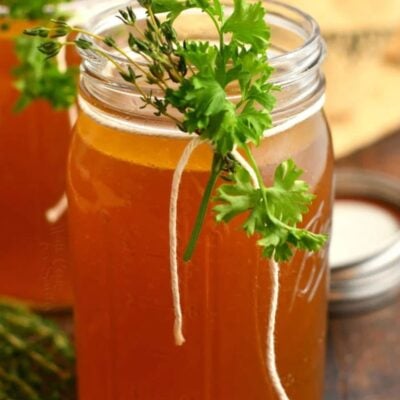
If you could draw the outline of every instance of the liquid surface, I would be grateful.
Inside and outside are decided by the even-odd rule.
[[[186,342],[182,347],[175,347],[172,331],[173,315],[169,266],[168,216],[172,174],[187,141],[122,132],[103,126],[81,112],[76,129],[71,150],[68,179],[70,207],[70,221],[76,301],[76,329],[79,360],[80,398],[102,400],[276,400],[266,365],[266,329],[271,287],[268,261],[262,259],[254,241],[248,238],[239,228],[239,221],[228,225],[217,225],[210,211],[193,259],[189,264],[180,264],[181,291]],[[281,287],[277,323],[277,358],[279,374],[291,400],[320,400],[322,395],[327,286],[326,255],[325,250],[315,256],[298,252],[292,262],[281,266]],[[319,114],[295,129],[268,139],[254,152],[262,168],[266,181],[270,180],[276,164],[291,156],[305,169],[305,177],[312,185],[317,198],[304,224],[316,232],[329,231],[330,221],[332,161],[328,134],[323,116]],[[180,259],[192,227],[207,177],[211,155],[210,150],[205,144],[195,152],[184,174],[181,186],[178,214],[178,234]]]
[[[13,107],[19,95],[13,84],[12,70],[16,67],[17,61],[14,51],[14,38],[27,26],[24,22],[13,23],[8,31],[0,32],[0,192],[0,295],[19,299],[39,307],[63,307],[72,303],[72,294],[68,268],[66,221],[65,215],[56,224],[49,224],[45,218],[46,211],[58,203],[65,190],[65,172],[67,151],[70,139],[68,115],[64,112],[53,112],[49,105],[41,101],[36,102],[20,114],[14,114]]]

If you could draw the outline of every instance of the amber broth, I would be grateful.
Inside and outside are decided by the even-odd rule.
[[[181,287],[186,343],[181,347],[175,346],[172,333],[173,319],[169,268],[168,215],[172,173],[188,140],[149,136],[119,131],[100,124],[81,112],[77,125],[70,154],[69,175],[70,221],[76,301],[76,329],[81,399],[112,400],[276,400],[266,367],[266,328],[270,297],[269,263],[261,258],[253,240],[248,239],[238,227],[239,222],[226,226],[216,224],[210,211],[193,260],[186,265],[180,264]],[[277,359],[279,372],[291,400],[321,400],[322,393],[327,286],[326,256],[324,251],[317,255],[308,255],[299,252],[291,263],[282,265],[281,288],[277,325]],[[283,134],[266,139],[255,154],[263,169],[265,179],[269,180],[277,163],[292,156],[305,170],[305,177],[313,186],[317,199],[305,221],[315,231],[327,231],[330,227],[332,158],[324,117],[320,113]],[[187,242],[207,177],[211,153],[208,145],[203,145],[194,154],[184,174],[180,194],[178,216],[179,254]]]
[[[45,218],[45,212],[59,201],[65,189],[65,165],[70,136],[70,129],[67,112],[53,112],[49,105],[43,101],[38,101],[20,114],[13,113],[13,107],[19,94],[13,85],[12,70],[17,64],[14,48],[14,39],[28,24],[24,22],[12,22],[10,30],[0,33],[0,186],[1,190],[0,205],[0,295],[26,301],[38,307],[63,307],[71,304],[72,296],[68,271],[66,220],[64,215],[56,224],[50,225]]]

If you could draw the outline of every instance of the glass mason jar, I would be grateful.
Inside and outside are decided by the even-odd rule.
[[[151,109],[141,109],[140,95],[122,81],[110,64],[85,49],[80,89],[80,112],[71,147],[68,172],[69,217],[76,304],[76,330],[80,397],[84,399],[109,400],[137,399],[148,400],[236,400],[277,399],[266,364],[267,323],[270,305],[271,282],[269,261],[262,258],[256,244],[239,229],[239,222],[218,226],[210,210],[192,262],[179,265],[186,343],[179,347],[174,344],[172,332],[173,314],[169,265],[169,206],[172,176],[188,140],[188,135],[180,132],[166,120],[154,116]],[[304,177],[317,197],[302,224],[315,232],[329,232],[331,220],[333,159],[329,130],[322,110],[325,86],[320,68],[325,49],[315,21],[300,11],[276,2],[267,1],[268,19],[272,29],[271,62],[276,69],[272,80],[282,87],[274,114],[274,128],[267,132],[261,146],[252,150],[266,181],[270,183],[277,164],[291,157],[304,171]],[[322,400],[328,280],[327,253],[325,249],[315,255],[297,251],[293,261],[281,265],[280,291],[276,330],[276,351],[278,372],[290,399],[303,400]],[[178,211],[179,259],[188,240],[209,172],[212,151],[206,143],[195,150],[183,175]],[[99,34],[117,34],[122,32],[114,9],[99,16],[93,21],[92,31]],[[183,16],[182,31],[189,24],[191,38],[215,39],[211,31],[203,28],[203,15],[190,13]]]
[[[65,191],[66,164],[71,128],[67,112],[54,111],[48,103],[43,100],[35,101],[20,113],[13,111],[19,95],[14,83],[13,71],[19,64],[15,50],[17,36],[21,36],[23,29],[33,26],[35,21],[14,20],[4,16],[0,21],[3,27],[0,31],[0,177],[1,194],[0,201],[0,296],[22,300],[40,308],[51,308],[72,305],[72,290],[68,271],[67,220],[64,214],[55,224],[47,220],[46,213],[59,203]],[[4,7],[0,12],[5,16],[7,11]]]
[[[7,297],[24,301],[38,309],[50,310],[72,307],[72,289],[68,258],[66,205],[65,195],[66,165],[71,129],[75,119],[74,112],[56,111],[44,100],[36,100],[21,112],[13,110],[20,95],[15,86],[14,70],[19,64],[16,52],[16,41],[24,29],[43,24],[43,21],[16,20],[9,17],[7,8],[0,5],[0,88],[0,186],[3,192],[0,201],[0,297]],[[75,0],[58,6],[68,15],[72,15],[79,24],[85,23],[85,15],[95,9],[106,9],[105,0]],[[75,52],[69,52],[67,61],[72,65],[79,64],[79,58]]]

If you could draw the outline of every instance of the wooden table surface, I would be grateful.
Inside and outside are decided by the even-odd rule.
[[[329,324],[328,347],[325,400],[400,400],[400,298],[378,310],[360,315],[353,315],[349,317],[331,317]],[[381,172],[400,178],[400,130],[381,141],[348,157],[338,160],[337,167],[358,167]]]

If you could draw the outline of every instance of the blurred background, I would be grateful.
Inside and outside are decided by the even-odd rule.
[[[361,231],[355,237],[362,237],[367,229],[392,243],[365,263],[355,263],[353,267],[335,268],[332,264],[331,293],[331,312],[338,305],[342,304],[344,314],[333,312],[329,322],[328,349],[325,400],[394,400],[400,398],[400,386],[397,366],[400,361],[400,301],[399,297],[400,247],[400,98],[400,0],[367,1],[363,0],[287,0],[287,2],[300,8],[312,15],[319,23],[328,47],[328,54],[325,66],[327,82],[327,95],[326,112],[331,126],[336,158],[336,176],[337,198],[333,220],[334,232],[348,233],[357,226]],[[386,236],[378,225],[386,219],[392,224],[391,234]],[[350,305],[358,303],[356,299],[362,299],[360,304],[363,311],[353,312]],[[368,251],[373,247],[373,241],[368,244],[359,244]],[[386,213],[386,217],[379,221],[376,212]],[[365,214],[357,219],[356,214],[365,208]]]
[[[367,1],[361,0],[288,0],[287,2],[298,7],[311,14],[320,23],[322,31],[328,45],[328,57],[325,66],[327,77],[327,103],[326,110],[332,130],[336,157],[347,155],[353,151],[372,143],[400,128],[400,0]]]

